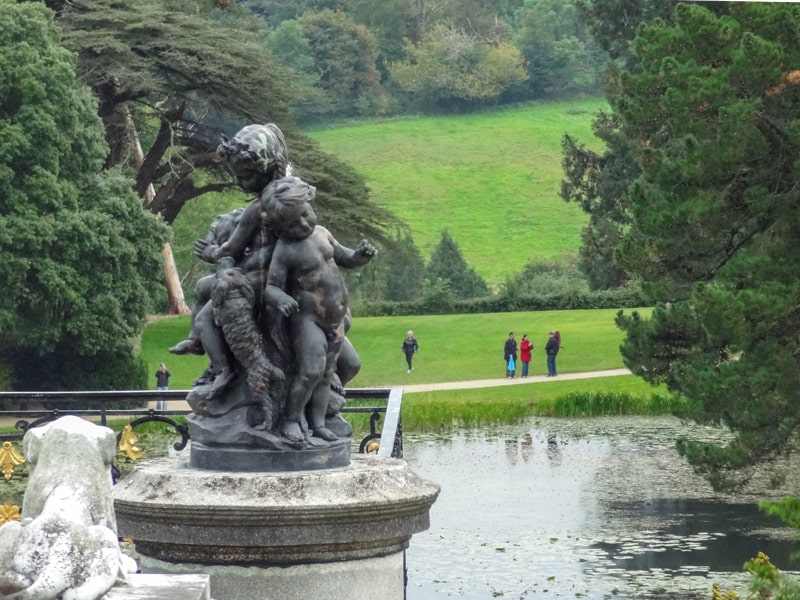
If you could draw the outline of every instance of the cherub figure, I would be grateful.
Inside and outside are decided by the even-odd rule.
[[[293,441],[303,441],[305,424],[312,435],[328,441],[335,441],[338,437],[325,426],[331,379],[345,339],[345,321],[348,314],[348,297],[345,283],[339,268],[353,268],[367,264],[377,253],[376,248],[364,239],[355,250],[342,246],[326,228],[317,225],[316,215],[310,204],[315,195],[315,188],[295,177],[286,177],[274,182],[272,197],[266,207],[266,219],[278,236],[267,276],[265,298],[288,319],[297,366],[297,373],[290,386],[280,434]]]
[[[267,189],[270,182],[285,176],[288,166],[288,152],[283,134],[275,124],[245,126],[231,140],[225,139],[217,150],[218,155],[228,162],[241,189],[256,195],[247,207],[219,217],[214,223],[207,238],[195,241],[194,252],[200,258],[212,264],[229,257],[236,266],[242,269],[256,290],[252,310],[257,312],[264,283],[264,275],[270,260],[274,239],[268,232],[263,219],[263,203],[268,200],[269,193]],[[210,299],[216,284],[216,276],[211,276],[200,280],[192,316],[192,327],[189,338],[170,348],[173,354],[208,354],[211,362],[209,372],[215,391],[224,388],[234,377],[229,349],[230,341],[225,339],[219,324],[215,322]]]

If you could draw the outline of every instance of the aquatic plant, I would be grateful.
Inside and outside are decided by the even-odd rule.
[[[712,586],[712,600],[800,600],[800,581],[783,573],[773,565],[768,556],[760,551],[756,557],[745,563],[744,567],[753,577],[750,586],[750,593],[745,596],[741,596],[733,590],[723,592],[717,583]]]

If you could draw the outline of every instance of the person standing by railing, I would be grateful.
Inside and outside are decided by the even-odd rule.
[[[161,363],[158,370],[156,371],[155,375],[157,382],[157,390],[162,391],[167,391],[169,388],[169,379],[171,375],[164,363]],[[158,399],[156,409],[160,411],[163,410],[167,410],[168,405],[166,400]]]

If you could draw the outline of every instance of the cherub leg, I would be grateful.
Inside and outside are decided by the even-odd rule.
[[[190,354],[195,354],[202,355],[204,350],[200,337],[200,331],[201,323],[198,323],[198,315],[204,311],[210,310],[210,300],[216,280],[216,275],[209,275],[199,279],[194,289],[195,297],[195,302],[192,308],[190,333],[188,339],[182,341],[169,349],[170,353],[179,355]]]
[[[333,334],[329,332],[330,338],[327,345],[325,373],[312,393],[306,410],[310,428],[315,436],[330,442],[339,439],[337,435],[326,427],[325,417],[328,412],[329,403],[331,396],[331,381],[333,377],[333,370],[342,349],[345,340],[343,327],[340,325]]]
[[[222,329],[217,325],[215,321],[211,302],[207,302],[204,308],[198,313],[195,323],[195,329],[205,351],[209,358],[211,365],[211,370],[215,377],[213,385],[215,389],[221,389],[230,382],[233,376],[229,351]]]
[[[292,316],[292,331],[294,338],[293,343],[297,365],[297,373],[292,382],[286,404],[281,431],[282,435],[293,441],[300,441],[304,439],[301,424],[306,407],[312,394],[324,376],[326,367],[327,339],[323,332],[312,319],[300,314]]]
[[[336,363],[336,371],[343,387],[351,380],[353,379],[360,370],[361,366],[361,362],[357,353],[349,339],[344,338],[341,351]]]

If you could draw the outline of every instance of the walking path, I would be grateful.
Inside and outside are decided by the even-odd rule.
[[[466,389],[485,388],[512,385],[524,385],[534,383],[544,383],[562,380],[574,380],[627,375],[632,374],[627,368],[587,372],[565,373],[555,377],[539,376],[531,376],[524,378],[519,377],[512,379],[502,378],[478,380],[421,384],[413,384],[409,385],[397,384],[397,388],[402,386],[405,393],[425,392],[432,391]]]

